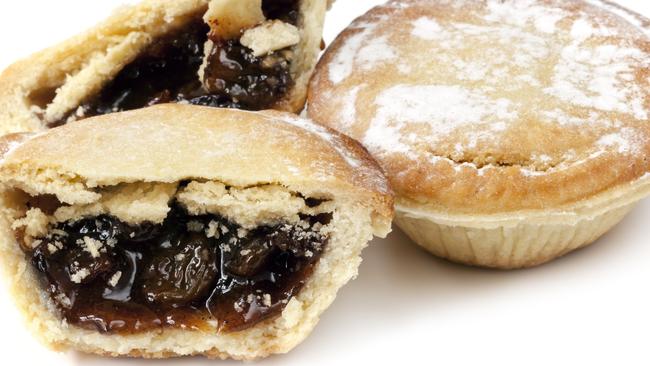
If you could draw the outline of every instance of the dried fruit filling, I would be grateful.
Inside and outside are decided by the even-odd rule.
[[[117,74],[115,78],[96,95],[85,102],[75,112],[75,119],[135,109],[162,103],[179,102],[206,106],[258,110],[271,108],[284,97],[294,83],[289,69],[293,52],[288,48],[268,55],[257,57],[237,40],[212,39],[215,45],[207,59],[204,71],[205,87],[199,78],[199,70],[204,61],[204,47],[211,29],[199,18],[180,30],[155,41],[132,62]],[[298,0],[264,0],[263,10],[267,19],[278,19],[295,25],[298,21]],[[63,124],[68,120],[67,116],[61,120],[51,123],[51,127]]]
[[[158,225],[146,223],[134,227],[108,215],[58,224],[47,236],[36,241],[36,249],[30,252],[31,262],[42,275],[45,286],[67,322],[83,328],[110,333],[132,333],[172,327],[218,331],[240,331],[279,314],[305,284],[327,244],[327,238],[318,230],[332,218],[329,214],[301,218],[300,223],[258,227],[248,231],[217,215],[191,216],[182,207],[175,205],[165,221]]]

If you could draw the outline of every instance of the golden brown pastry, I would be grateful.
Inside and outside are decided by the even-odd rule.
[[[337,38],[318,65],[312,80],[308,104],[309,117],[361,141],[385,169],[397,194],[396,222],[414,241],[441,257],[466,264],[502,268],[514,268],[538,265],[593,242],[622,219],[631,208],[650,191],[650,123],[649,32],[645,18],[612,4],[598,1],[474,1],[404,0],[388,2],[357,19]]]
[[[99,25],[69,40],[34,55],[11,66],[0,75],[0,134],[15,132],[36,131],[95,115],[139,108],[159,103],[174,102],[252,110],[273,109],[297,112],[303,108],[308,81],[320,51],[323,23],[327,5],[327,0],[144,0],[137,5],[122,8]]]
[[[373,235],[386,236],[392,219],[392,194],[379,167],[358,143],[329,129],[283,112],[253,112],[173,104],[95,117],[32,136],[16,134],[2,138],[0,174],[4,205],[0,217],[0,259],[17,302],[35,334],[54,348],[70,348],[101,355],[161,358],[174,356],[201,355],[217,358],[253,359],[289,351],[311,333],[321,314],[335,298],[337,290],[357,274],[361,252]]]

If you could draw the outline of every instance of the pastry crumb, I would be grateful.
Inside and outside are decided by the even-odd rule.
[[[90,275],[90,271],[88,269],[84,268],[82,269],[81,269],[75,273],[70,275],[70,280],[75,283],[79,284],[86,278]]]
[[[205,231],[207,238],[214,238],[218,239],[220,237],[218,229],[219,229],[217,221],[211,220],[208,225],[208,226]]]
[[[244,311],[243,307],[239,304],[240,303],[236,301],[233,305],[236,312],[240,313]]]
[[[222,234],[226,234],[230,231],[229,230],[226,226],[222,224],[223,225],[220,225],[221,232]]]
[[[96,258],[100,257],[100,250],[102,249],[103,245],[101,241],[85,236],[84,235],[83,240],[84,250],[91,254],[92,258]]]
[[[295,26],[278,20],[272,20],[265,22],[259,26],[245,31],[240,40],[240,43],[253,51],[253,55],[257,57],[263,56],[288,47],[294,46],[300,42],[300,32]]]
[[[240,227],[237,231],[237,235],[239,238],[243,238],[247,236],[248,234],[248,230],[241,228]]]
[[[63,230],[59,229],[52,229],[51,232],[51,234],[62,237],[67,237],[68,235],[68,233]]]
[[[72,306],[72,302],[71,301],[66,295],[62,293],[58,293],[55,297],[56,302],[65,308],[69,308]]]
[[[270,294],[264,294],[262,298],[264,306],[269,307],[272,305],[272,298]]]
[[[117,271],[110,279],[108,282],[108,283],[111,287],[115,287],[118,283],[121,278],[122,274],[122,272],[121,271]]]

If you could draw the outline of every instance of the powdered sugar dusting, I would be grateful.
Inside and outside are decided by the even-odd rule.
[[[639,149],[639,144],[637,143],[638,135],[634,129],[630,128],[622,128],[617,132],[605,135],[598,140],[597,145],[606,150],[614,149],[617,153],[621,154],[634,155],[643,153]]]
[[[439,139],[461,127],[470,125],[474,126],[483,125],[492,131],[503,131],[506,127],[505,121],[513,121],[517,116],[517,112],[512,110],[510,101],[504,99],[494,100],[476,91],[469,90],[456,86],[432,85],[397,85],[382,92],[376,99],[377,112],[363,140],[366,145],[385,151],[410,153],[411,148],[418,139],[426,138],[430,144],[432,139]],[[428,130],[426,135],[420,134],[409,134],[404,128],[411,124],[422,124]]]
[[[610,134],[604,136],[598,140],[598,145],[604,147],[612,147],[616,148],[619,153],[624,153],[629,152],[630,148],[629,142],[620,134]]]
[[[419,0],[402,1],[392,0],[386,6],[396,10],[390,15],[379,11],[353,23],[353,32],[336,51],[327,73],[335,88],[329,88],[337,102],[338,122],[333,122],[346,133],[368,124],[365,134],[357,137],[376,154],[384,156],[396,153],[421,162],[424,151],[430,159],[446,159],[448,151],[462,170],[479,160],[477,167],[494,162],[508,166],[527,165],[527,176],[534,176],[568,163],[597,158],[608,152],[627,154],[638,152],[645,142],[638,127],[625,127],[648,121],[648,94],[650,79],[641,81],[641,72],[650,66],[650,58],[634,27],[648,31],[647,24],[634,14],[598,0],[588,0],[614,11],[616,15],[605,13],[582,2],[570,3],[560,0],[497,0],[475,1]],[[562,141],[556,143],[564,149],[574,143],[578,145],[571,153],[543,146],[556,144],[551,135]],[[520,148],[518,135],[539,142],[539,146]],[[408,15],[408,23],[395,27],[394,23],[401,11]],[[361,107],[375,112],[369,119],[356,111]],[[354,74],[354,81],[362,80],[363,84],[344,82]],[[627,27],[618,15],[633,23]],[[381,74],[380,84],[374,81]],[[384,67],[395,71],[386,73]]]
[[[352,126],[356,121],[357,112],[356,108],[357,96],[363,85],[358,85],[360,86],[356,86],[349,91],[346,97],[343,102],[343,106],[339,114],[339,119],[338,123],[342,124],[342,128],[348,128]]]
[[[388,61],[397,59],[397,54],[385,36],[376,36],[375,33],[377,29],[375,23],[355,22],[352,27],[357,33],[349,37],[345,45],[340,49],[331,62],[329,66],[329,78],[332,83],[337,84],[348,78],[352,73],[355,66],[368,70]]]
[[[582,41],[590,37],[594,34],[594,29],[590,21],[585,19],[579,19],[574,22],[570,32],[570,34],[575,40]]]
[[[392,46],[389,45],[387,41],[387,37],[378,37],[370,40],[361,48],[359,50],[356,57],[356,61],[363,69],[371,69],[376,65],[389,60],[395,59],[397,56]]]
[[[534,22],[536,28],[539,32],[551,34],[556,31],[556,25],[560,20],[564,18],[565,15],[561,13],[554,14],[542,13]]]
[[[596,29],[589,20],[579,19],[574,22],[571,31],[572,43],[562,49],[560,61],[554,66],[553,85],[545,89],[545,92],[573,104],[584,107],[590,107],[609,112],[613,111],[630,114],[639,120],[646,120],[648,116],[644,104],[644,92],[633,83],[635,70],[639,65],[648,66],[648,55],[640,49],[632,47],[625,47],[614,44],[607,44],[595,47],[591,46],[583,46],[584,42],[595,35],[602,36],[612,35],[613,31],[602,27]]]
[[[514,74],[513,67],[534,71],[531,67],[547,57],[549,53],[548,45],[544,37],[536,32],[526,32],[514,25],[499,21],[493,24],[478,24],[441,22],[430,17],[420,17],[411,23],[411,34],[423,41],[423,45],[431,48],[427,56],[439,64],[441,69],[450,71],[461,80],[480,80],[490,87],[499,87],[505,77]],[[529,74],[526,81],[522,81],[519,85],[525,84],[530,81],[534,83],[539,83],[537,75]],[[496,46],[482,49],[480,54],[476,54],[475,43],[492,45]],[[462,54],[466,57],[455,57],[454,54]],[[552,15],[556,19],[560,19],[560,15]],[[535,25],[529,25],[533,30]]]
[[[359,27],[361,30],[356,34],[350,37],[333,59],[329,67],[329,78],[332,83],[337,84],[341,82],[351,75],[354,65],[355,56],[363,46],[363,42],[370,36],[377,25],[360,25]]]
[[[507,24],[522,28],[533,22],[536,29],[543,33],[553,33],[556,29],[555,27],[556,23],[567,15],[562,9],[540,5],[536,0],[519,0],[515,1],[487,1],[487,14],[485,18],[488,22],[496,23]]]
[[[422,17],[413,22],[413,29],[411,33],[414,36],[419,37],[423,39],[430,40],[437,39],[438,35],[442,30],[440,25],[435,19],[424,17]]]
[[[24,142],[25,141],[9,141],[6,146],[5,149],[6,149],[0,158],[0,163],[6,159],[12,152],[21,146]]]
[[[558,124],[565,127],[575,127],[598,126],[610,128],[615,127],[613,122],[608,119],[603,117],[601,113],[593,112],[593,111],[589,113],[588,117],[577,117],[568,113],[562,109],[556,108],[557,109],[542,111],[540,114],[540,120],[552,124]]]

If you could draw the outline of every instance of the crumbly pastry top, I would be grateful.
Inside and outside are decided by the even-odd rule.
[[[334,43],[321,61],[313,78],[309,101],[309,116],[361,141],[386,169],[402,204],[425,205],[431,208],[455,212],[494,213],[530,209],[556,208],[577,203],[612,188],[636,181],[650,171],[649,83],[650,43],[648,22],[640,16],[610,3],[599,1],[565,1],[555,0],[487,1],[402,0],[388,2],[356,20]]]
[[[186,180],[215,181],[234,187],[249,187],[273,184],[281,185],[292,191],[312,197],[334,198],[359,202],[374,210],[380,227],[389,223],[392,217],[392,194],[387,182],[378,166],[362,147],[352,140],[331,130],[288,113],[269,111],[251,112],[174,104],[168,104],[134,111],[101,116],[55,128],[21,142],[24,137],[11,136],[5,137],[0,150],[7,151],[0,166],[0,179],[8,185],[19,188],[31,194],[56,194],[61,201],[70,204],[84,204],[97,201],[96,188],[136,182],[173,183]]]

